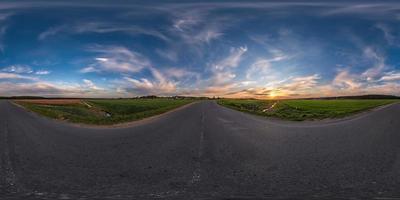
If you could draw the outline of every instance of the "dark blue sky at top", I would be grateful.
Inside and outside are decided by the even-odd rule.
[[[399,94],[400,76],[399,58],[400,42],[399,36],[400,4],[395,2],[337,1],[284,2],[280,1],[212,1],[200,2],[154,1],[64,1],[10,1],[0,3],[0,45],[0,95],[88,96],[121,97],[152,94],[161,95],[195,95],[270,98],[280,97],[325,96],[372,93]]]

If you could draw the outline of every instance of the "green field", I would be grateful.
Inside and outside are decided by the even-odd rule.
[[[270,100],[250,100],[228,99],[223,99],[218,101],[219,104],[227,107],[246,112],[264,116],[275,117],[283,119],[296,121],[311,120],[317,120],[329,118],[338,118],[347,116],[380,106],[400,101],[398,100],[384,99],[364,100],[353,100],[355,99],[348,100],[344,99],[340,100],[284,100],[280,101]]]
[[[45,116],[56,119],[63,120],[75,123],[93,124],[100,125],[108,125],[115,124],[137,120],[163,113],[186,104],[193,102],[194,100],[179,99],[179,100],[164,98],[159,98],[157,99],[132,99],[98,100],[84,100],[72,103],[68,102],[62,104],[58,103],[53,105],[51,101],[47,104],[31,102],[17,102],[21,105],[30,110]]]

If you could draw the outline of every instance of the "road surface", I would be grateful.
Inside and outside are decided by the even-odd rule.
[[[45,118],[29,112],[6,101],[0,101],[0,152],[1,160],[0,183],[0,199],[330,199],[334,198],[353,199],[400,199],[400,104],[396,104],[346,120],[335,122],[293,123],[270,120],[222,107],[211,101],[200,102],[161,116],[153,120],[130,127],[110,128],[91,128],[79,127]]]

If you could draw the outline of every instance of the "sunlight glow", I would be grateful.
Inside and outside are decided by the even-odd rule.
[[[269,98],[273,99],[277,97],[277,92],[274,90],[269,93]]]

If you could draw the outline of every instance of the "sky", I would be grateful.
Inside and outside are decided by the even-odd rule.
[[[374,94],[400,95],[400,2],[391,1],[213,1],[112,1],[0,1],[0,96],[30,95],[52,97],[133,97],[145,95],[169,96],[174,95],[267,99]]]

